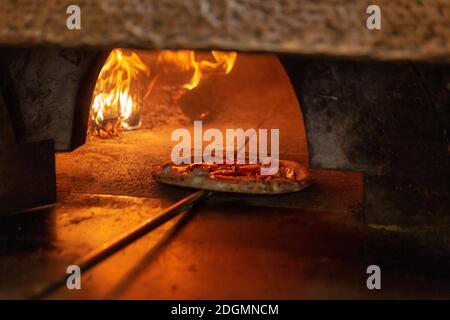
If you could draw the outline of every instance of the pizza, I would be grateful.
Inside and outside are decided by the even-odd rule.
[[[153,177],[159,182],[172,185],[225,192],[256,194],[279,194],[299,191],[311,185],[312,181],[311,177],[307,169],[303,166],[296,162],[287,160],[280,160],[278,173],[271,175],[260,175],[262,164],[219,164],[197,163],[176,165],[170,162],[163,165],[155,167],[152,171]]]

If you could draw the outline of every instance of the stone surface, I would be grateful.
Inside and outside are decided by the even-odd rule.
[[[378,59],[437,59],[450,61],[450,3],[446,0],[413,1],[409,0],[379,0],[375,3],[381,7],[382,21],[382,30],[371,31],[366,28],[366,8],[374,1],[364,0],[328,0],[324,1],[306,0],[279,0],[275,1],[255,0],[107,0],[76,0],[82,11],[81,30],[67,30],[66,25],[66,9],[74,1],[64,0],[42,2],[22,0],[2,0],[2,9],[0,13],[0,44],[7,45],[50,44],[71,47],[76,46],[166,48],[216,48],[255,51],[288,52],[302,54],[324,54],[332,56],[367,57]]]
[[[432,259],[428,256],[416,256],[404,251],[403,241],[389,233],[390,242],[380,242],[378,238],[364,228],[359,215],[346,212],[250,207],[240,204],[206,204],[188,215],[181,216],[156,229],[82,275],[82,290],[61,289],[47,298],[81,299],[249,299],[404,298],[449,298],[450,279],[448,273],[449,259]],[[156,216],[161,209],[171,204],[166,200],[134,197],[70,193],[60,192],[56,209],[2,219],[0,226],[0,298],[19,299],[27,298],[63,273],[68,266],[98,247],[145,220]],[[371,263],[382,267],[382,290],[366,290],[366,269]]]
[[[10,112],[18,142],[24,143],[50,139],[54,139],[56,149],[65,150],[75,147],[78,142],[73,134],[77,121],[84,123],[84,133],[86,128],[90,103],[91,92],[87,90],[81,93],[83,86],[91,86],[90,91],[95,81],[91,83],[91,78],[96,76],[95,61],[98,52],[81,49],[40,48],[16,49],[0,49],[0,68],[3,72],[0,82],[0,86],[4,94],[4,98]]]
[[[333,61],[320,59],[304,60],[287,58],[283,61],[302,105],[308,138],[310,165],[314,168],[345,169],[365,172],[365,213],[367,221],[374,224],[416,224],[441,226],[450,222],[448,148],[447,133],[450,125],[447,121],[449,112],[450,92],[446,86],[449,72],[449,66],[425,67],[407,63]]]

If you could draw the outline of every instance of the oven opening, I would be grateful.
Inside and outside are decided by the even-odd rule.
[[[74,151],[56,154],[58,192],[117,195],[164,199],[172,201],[190,193],[192,189],[160,184],[153,179],[151,172],[153,167],[165,163],[171,159],[171,152],[178,142],[171,139],[175,129],[186,128],[193,138],[197,133],[194,124],[201,121],[202,134],[209,129],[216,129],[223,133],[224,144],[227,129],[254,129],[256,133],[261,129],[279,129],[279,159],[296,161],[308,168],[308,147],[305,127],[300,105],[284,67],[277,55],[247,53],[228,51],[168,50],[150,51],[126,49],[113,49],[105,60],[94,87],[90,88],[91,100],[86,143]],[[274,196],[230,193],[217,193],[208,201],[217,203],[238,202],[245,206],[296,208],[338,213],[347,212],[350,207],[362,220],[362,173],[331,170],[317,170],[310,168],[314,185],[302,191]],[[201,147],[205,148],[208,143],[204,140]]]

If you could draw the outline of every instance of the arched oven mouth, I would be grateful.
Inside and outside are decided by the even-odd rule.
[[[245,136],[246,152],[250,151],[248,144],[250,140],[261,146],[261,130],[279,130],[279,159],[284,160],[293,160],[309,168],[307,136],[300,104],[281,60],[277,55],[236,52],[232,51],[168,50],[156,50],[152,51],[125,49],[116,49],[96,59],[86,78],[91,79],[97,74],[97,82],[89,81],[90,87],[84,86],[76,110],[85,122],[77,127],[82,129],[74,134],[83,144],[71,152],[58,153],[56,157],[60,190],[84,193],[109,194],[144,197],[159,197],[174,200],[187,195],[191,190],[184,188],[160,185],[151,175],[152,168],[169,161],[175,147],[182,142],[173,140],[175,130],[186,129],[189,133],[189,147],[200,149],[202,154],[210,142],[218,143],[220,138],[220,146],[217,150],[225,149],[228,143],[227,132],[241,129],[246,132],[254,132],[256,137]],[[314,183],[309,192],[272,196],[219,193],[207,200],[215,203],[234,202],[258,206],[328,210],[342,212],[351,207],[356,216],[362,217],[362,175],[358,172],[312,169]],[[205,134],[209,129],[218,131],[219,136],[205,140]],[[236,139],[232,145],[236,150],[241,149]],[[193,139],[199,135],[201,140],[198,145]],[[343,180],[349,187],[339,188]],[[99,69],[98,59],[105,61]],[[90,104],[86,104],[86,96],[90,97]],[[200,124],[200,129],[195,129],[193,124]]]

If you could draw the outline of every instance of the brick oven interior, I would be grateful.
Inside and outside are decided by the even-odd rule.
[[[294,42],[273,20],[262,26],[277,25],[274,30],[262,27],[242,39],[219,33],[205,37],[203,21],[184,39],[171,37],[171,28],[185,29],[182,18],[166,30],[163,24],[146,25],[129,6],[143,30],[158,30],[151,43],[139,32],[123,33],[114,26],[100,38],[94,18],[87,14],[88,36],[67,35],[73,42],[68,44],[55,30],[54,38],[37,38],[34,32],[0,38],[0,298],[26,298],[55,279],[70,264],[194,191],[190,189],[159,184],[151,176],[151,168],[170,159],[172,130],[183,127],[193,131],[193,120],[202,120],[204,128],[280,128],[280,158],[295,160],[309,167],[315,183],[309,188],[296,193],[270,196],[216,193],[202,204],[159,227],[84,274],[82,291],[55,290],[48,298],[197,299],[448,298],[450,286],[449,158],[450,50],[436,41],[420,51],[388,40],[383,46],[361,40],[358,47],[342,36],[343,47],[333,48],[333,36],[322,30],[323,43],[307,43],[315,36],[301,34]],[[149,70],[149,75],[136,80],[142,88],[141,126],[135,130],[123,130],[110,137],[100,137],[91,114],[96,82],[108,56],[115,50],[136,54]],[[157,63],[164,52],[174,53],[183,48],[210,58],[212,49],[238,53],[230,73],[206,74],[192,91],[181,88],[193,72]],[[367,266],[373,264],[383,266],[383,290],[366,290]],[[180,0],[159,8],[168,16],[187,4]],[[450,44],[450,31],[434,34],[435,38]],[[430,22],[441,26],[441,19],[428,12]],[[236,15],[229,28],[241,24],[243,18]],[[251,4],[264,16],[262,1]],[[113,14],[95,2],[85,4]],[[405,28],[394,24],[387,31]],[[281,37],[276,42],[270,32]],[[36,16],[50,14],[36,11]]]
[[[168,187],[157,183],[150,174],[150,168],[170,160],[171,151],[176,142],[171,142],[171,134],[174,129],[181,127],[190,129],[193,137],[193,120],[202,120],[203,131],[214,127],[224,132],[228,128],[281,128],[280,153],[283,159],[291,159],[307,165],[308,159],[306,136],[302,114],[297,98],[283,66],[275,55],[240,53],[232,70],[228,75],[216,73],[201,81],[197,87],[189,91],[180,88],[186,72],[171,70],[164,72],[170,65],[153,67],[152,62],[164,53],[156,52],[135,51],[142,60],[152,65],[151,71],[155,76],[142,81],[145,88],[151,87],[151,93],[146,92],[141,112],[142,124],[138,130],[121,131],[117,137],[100,138],[92,133],[92,120],[86,135],[86,143],[72,152],[61,152],[56,155],[56,170],[58,181],[58,190],[79,193],[121,195],[154,198],[177,199],[193,191],[182,188]],[[354,172],[316,170],[314,180],[321,180],[313,190],[309,202],[299,201],[298,194],[279,195],[274,202],[273,197],[218,194],[210,200],[215,202],[234,201],[267,206],[339,210],[359,210],[361,216],[362,196],[362,175]],[[339,183],[345,183],[349,188],[339,188]],[[320,200],[320,193],[328,195]]]

